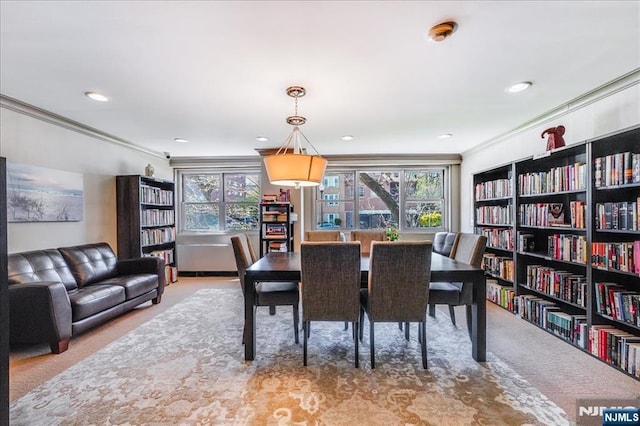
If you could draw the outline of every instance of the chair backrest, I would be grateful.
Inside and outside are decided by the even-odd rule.
[[[250,265],[246,251],[244,246],[239,236],[232,236],[231,239],[237,270],[241,286],[244,294],[244,279],[246,270]]]
[[[360,244],[356,242],[301,242],[300,248],[301,264],[301,296],[303,317],[303,321],[358,321],[359,316],[360,268]]]
[[[361,254],[364,256],[370,256],[371,242],[374,241],[386,241],[386,234],[384,230],[355,230],[351,232],[351,241],[360,241],[361,245]]]
[[[326,241],[341,241],[340,231],[305,231],[305,241],[319,242]]]
[[[471,265],[476,267],[480,267],[485,249],[487,240],[486,236],[469,233],[459,233],[458,235],[457,242],[452,250],[451,257],[457,260]]]
[[[251,262],[254,263],[258,260],[258,258],[252,244],[250,236],[248,234],[244,234],[247,248],[251,259]]]
[[[446,256],[450,256],[453,248],[455,244],[458,237],[458,233],[450,232],[439,232],[434,235],[433,244],[433,252]]]
[[[374,321],[404,321],[415,322],[424,320],[428,303],[429,286],[431,274],[432,241],[393,242],[389,241],[372,241],[371,248],[368,289],[368,311],[370,318]]]

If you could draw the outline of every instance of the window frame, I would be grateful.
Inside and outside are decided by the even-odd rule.
[[[241,169],[176,169],[176,179],[177,183],[176,187],[177,197],[176,207],[178,210],[177,215],[179,219],[178,235],[212,235],[243,231],[253,232],[259,229],[259,216],[260,196],[255,202],[243,201],[227,201],[226,175],[256,175],[260,178],[259,187],[259,192],[262,192],[263,181],[262,171],[258,168],[249,167]],[[199,203],[184,201],[184,178],[193,175],[218,175],[220,183],[219,193],[221,194],[218,201],[211,201]],[[217,229],[205,229],[199,230],[186,228],[187,223],[185,206],[194,204],[209,205],[215,205],[218,209],[218,225]],[[226,221],[227,207],[232,205],[249,206],[255,206],[256,210],[256,227],[244,230],[239,230],[235,228],[228,228]]]

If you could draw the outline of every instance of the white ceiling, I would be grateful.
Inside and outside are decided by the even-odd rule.
[[[640,67],[640,1],[209,1],[0,1],[0,93],[158,152],[170,152],[172,156],[255,156],[255,148],[279,147],[292,129],[284,120],[294,113],[294,101],[284,93],[289,85],[303,85],[308,94],[299,100],[299,113],[308,119],[302,130],[321,154],[382,153],[458,153],[509,132],[522,124]],[[460,25],[452,37],[441,43],[428,42],[429,27],[453,19]],[[533,81],[532,89],[518,94],[507,94],[504,87],[523,80]],[[95,90],[112,98],[108,104],[91,101],[82,93]],[[348,143],[339,138],[347,133],[356,137]],[[270,142],[257,142],[258,135],[269,136]],[[451,139],[437,139],[442,133],[453,133]],[[187,138],[189,143],[174,143],[176,137]]]

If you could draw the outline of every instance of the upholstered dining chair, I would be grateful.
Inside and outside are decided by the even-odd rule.
[[[324,231],[317,230],[319,231],[305,231],[305,241],[315,242],[330,241],[341,241],[340,231]]]
[[[310,335],[309,330],[311,321],[344,321],[353,323],[353,337],[355,348],[355,368],[359,367],[358,329],[359,325],[360,259],[360,244],[356,242],[301,242],[300,247],[301,269],[301,290],[303,333],[303,364],[307,366],[307,342]]]
[[[430,316],[435,305],[442,304],[448,305],[452,323],[456,326],[454,307],[461,305],[466,305],[467,328],[471,336],[471,307],[473,296],[473,287],[470,283],[432,282],[429,287],[429,294]],[[451,252],[450,257],[456,260],[480,268],[487,240],[485,236],[469,233],[459,233]]]
[[[257,257],[256,252],[254,249],[251,239],[249,235],[245,233],[244,236],[245,236],[246,244],[250,257],[252,263],[255,263],[258,259],[258,255]]]
[[[433,242],[433,252],[440,254],[444,256],[450,257],[453,249],[457,243],[459,234],[454,232],[439,232],[434,235]],[[436,308],[432,298],[429,304],[429,316],[435,317]],[[455,326],[455,313],[453,305],[449,305],[449,309],[450,317]]]
[[[384,230],[355,230],[351,232],[351,241],[360,241],[361,245],[361,254],[364,256],[369,256],[370,252],[371,242],[374,241],[386,241],[386,235]]]
[[[297,282],[261,282],[256,285],[256,297],[253,303],[254,308],[260,306],[271,306],[291,305],[293,308],[293,314],[294,332],[295,344],[299,343],[299,334],[298,330],[299,320],[299,287]],[[238,273],[243,293],[245,293],[245,271],[250,265],[246,251],[241,239],[239,236],[233,236],[231,239],[233,249]],[[243,334],[243,345],[244,343],[244,332]]]
[[[375,350],[374,323],[379,322],[393,322],[404,323],[408,331],[409,323],[419,322],[419,341],[421,345],[422,367],[427,369],[426,334],[426,316],[428,301],[431,270],[432,241],[399,242],[381,241],[372,241],[371,246],[368,287],[360,290],[361,316],[361,325],[365,312],[369,320],[370,333],[371,369],[375,368]]]

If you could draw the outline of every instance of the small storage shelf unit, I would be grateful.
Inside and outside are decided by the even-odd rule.
[[[143,256],[156,256],[164,259],[167,283],[177,282],[177,273],[175,251],[176,230],[175,221],[175,182],[139,175],[122,175],[116,177],[118,253],[118,258],[127,259]]]
[[[484,264],[489,276],[487,283],[487,298],[525,319],[640,381],[640,127],[636,127],[612,135],[568,146],[473,175],[477,193],[474,200],[476,233],[488,235],[488,246]],[[482,188],[513,175],[514,195],[501,202],[498,197],[486,197]],[[512,236],[512,250],[505,246],[504,257],[513,259],[513,275],[510,281],[494,263],[508,234]],[[503,223],[503,211],[509,205],[513,206],[512,221]],[[492,237],[505,235],[504,239],[497,238],[499,246],[497,251]],[[487,223],[487,211],[492,216]]]
[[[260,246],[260,257],[270,252],[289,252],[293,251],[293,223],[292,218],[293,206],[288,202],[263,202],[260,206],[260,230],[259,234]]]

